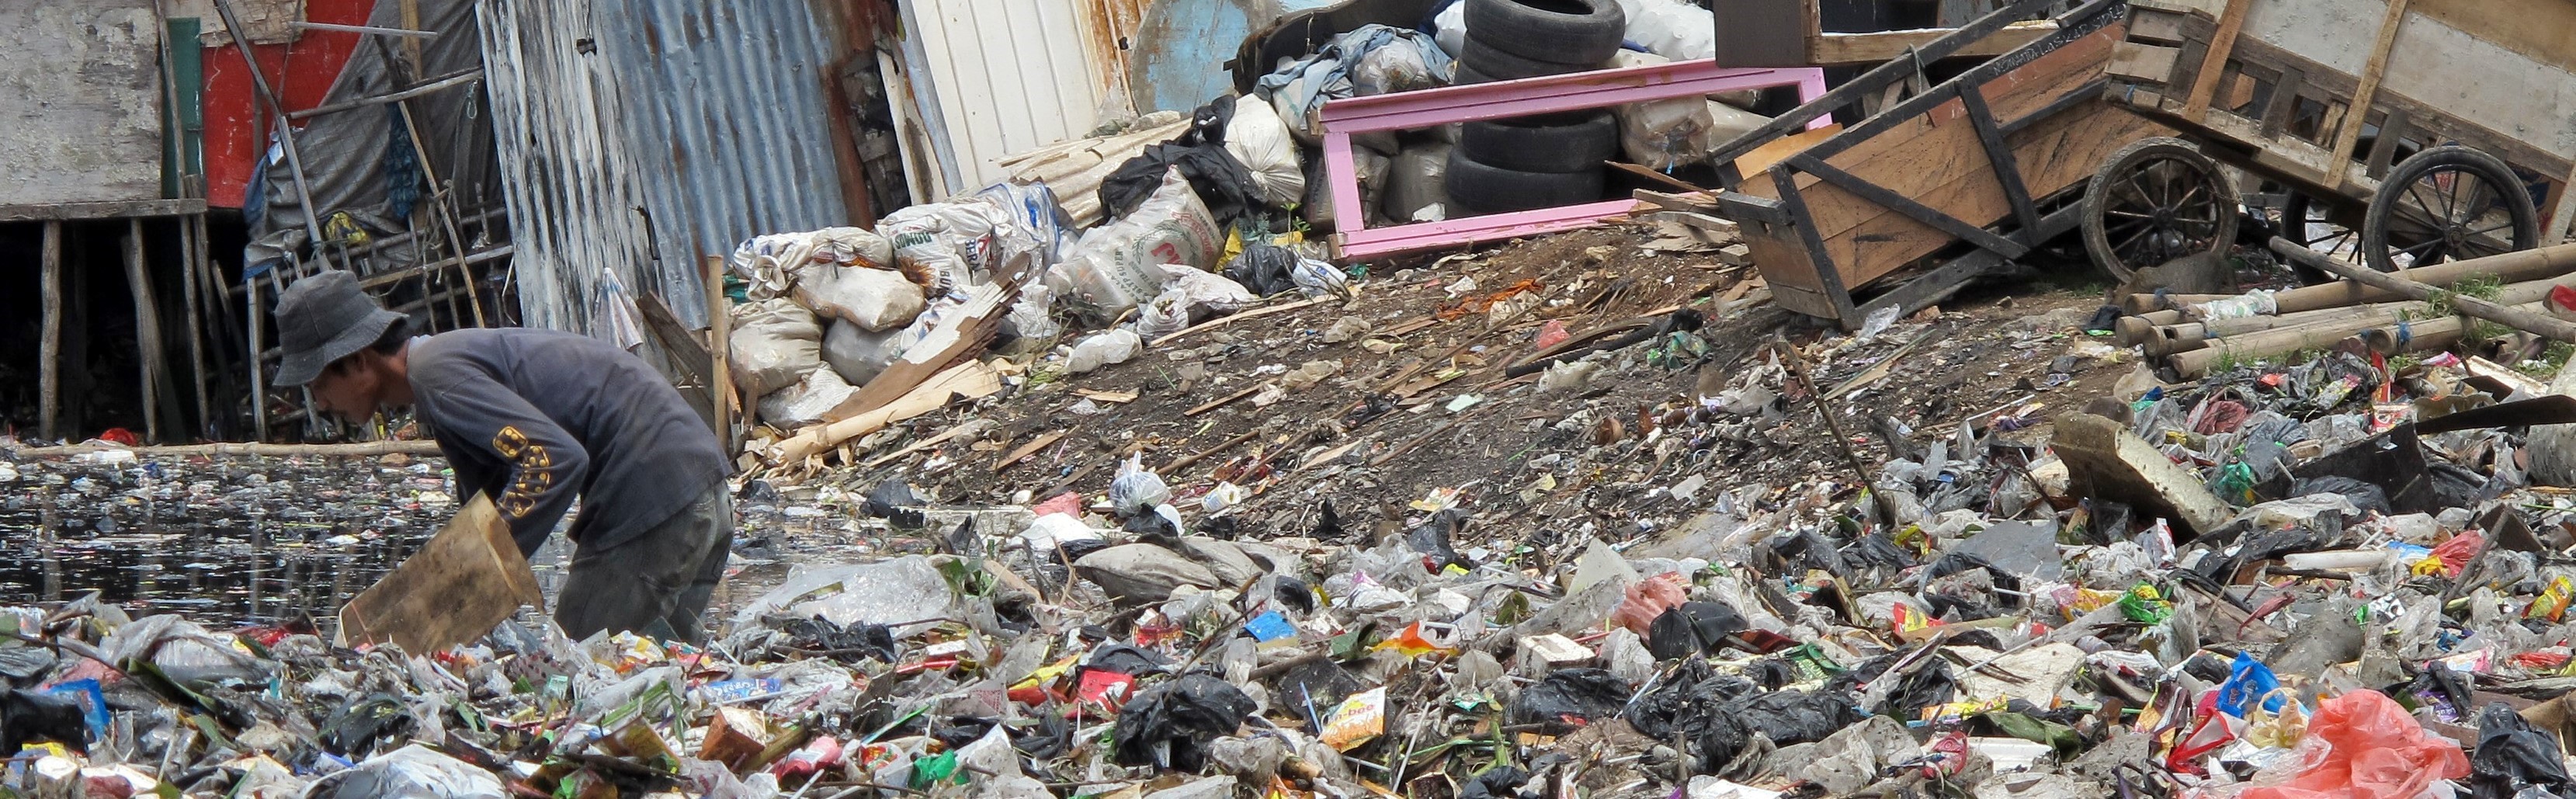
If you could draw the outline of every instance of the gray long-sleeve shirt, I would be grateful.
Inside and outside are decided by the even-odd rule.
[[[584,503],[568,534],[584,547],[616,547],[670,517],[726,475],[729,466],[715,435],[666,380],[638,357],[597,339],[563,332],[514,328],[459,330],[411,340],[407,362],[418,415],[432,424],[436,441],[454,469],[462,494],[488,493],[509,523],[523,553],[534,554],[578,494]]]

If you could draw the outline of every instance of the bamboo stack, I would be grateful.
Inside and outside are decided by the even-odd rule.
[[[2199,377],[2225,362],[2263,359],[2309,349],[2322,349],[2358,335],[2391,352],[2435,350],[2457,344],[2470,328],[2466,316],[2453,315],[2431,302],[2409,299],[2392,290],[2370,287],[2347,280],[2283,291],[2274,296],[2275,312],[2265,315],[2204,320],[2191,317],[2185,309],[2236,295],[2168,295],[2156,309],[2151,295],[2133,295],[2123,304],[2138,315],[2122,318],[2117,325],[2123,343],[2140,346],[2149,356],[2164,357],[2184,378]],[[2432,286],[2448,287],[2478,278],[2508,282],[2487,300],[2522,312],[2545,313],[2541,302],[2558,285],[2576,286],[2576,243],[2406,270],[2403,278]]]

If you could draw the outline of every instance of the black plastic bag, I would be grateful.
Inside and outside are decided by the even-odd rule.
[[[1629,706],[1624,717],[1642,733],[1658,740],[1669,740],[1676,732],[1697,733],[1719,714],[1720,710],[1738,698],[1756,692],[1754,684],[1738,677],[1716,674],[1704,659],[1693,659],[1686,662],[1667,679]]]
[[[324,725],[320,744],[330,752],[355,759],[363,759],[372,753],[377,743],[390,737],[408,733],[413,727],[414,721],[400,698],[384,693],[376,693],[342,708]]]
[[[2407,693],[2415,697],[2419,704],[2430,706],[2437,718],[2453,723],[2466,721],[2473,703],[2471,689],[2466,680],[2439,660],[2427,662],[2423,671],[2407,686]]]
[[[27,743],[58,742],[86,754],[90,731],[83,706],[71,696],[14,688],[0,697],[0,751],[16,753]]]
[[[2566,771],[2556,737],[2535,729],[2508,705],[2497,701],[2479,713],[2478,742],[2471,759],[2472,771],[2469,778],[2472,799],[2510,799],[2526,788],[2538,788],[2563,796],[2576,794],[2576,781]]]
[[[1507,720],[1514,724],[1539,724],[1551,734],[1564,734],[1602,718],[1613,716],[1630,697],[1630,687],[1625,680],[1602,668],[1575,668],[1552,671],[1538,682],[1523,689],[1508,709]]]
[[[1507,765],[1499,765],[1477,775],[1461,788],[1458,799],[1521,799],[1524,795],[1518,789],[1530,780],[1531,775],[1523,769]]]
[[[1302,662],[1286,669],[1275,682],[1273,696],[1277,698],[1277,706],[1304,715],[1320,716],[1330,712],[1348,696],[1363,689],[1363,685],[1342,666],[1326,657]],[[1322,718],[1309,718],[1320,726]]]
[[[1933,656],[1928,664],[1904,675],[1886,696],[1875,712],[1900,718],[1919,718],[1923,709],[1951,702],[1956,696],[1958,684],[1946,659]]]
[[[1667,609],[1650,623],[1647,636],[1648,651],[1659,661],[1706,653],[1720,646],[1727,637],[1746,630],[1750,626],[1734,609],[1721,603],[1698,601],[1691,601]]]
[[[1221,228],[1248,213],[1263,208],[1248,168],[1218,144],[1185,145],[1176,141],[1149,145],[1138,155],[1123,163],[1101,182],[1098,192],[1104,213],[1111,219],[1123,218],[1159,189],[1168,170],[1176,166]]]
[[[897,661],[900,655],[888,626],[860,622],[844,627],[818,617],[788,621],[779,628],[788,635],[792,646],[845,663],[854,663],[869,658],[890,664]]]
[[[1298,289],[1291,276],[1298,257],[1294,252],[1286,248],[1264,242],[1247,242],[1243,250],[1223,267],[1223,274],[1259,296],[1267,297]]]
[[[1127,644],[1117,643],[1106,643],[1093,650],[1082,663],[1082,668],[1100,670],[1137,677],[1165,673],[1170,661],[1158,653]]]
[[[1422,525],[1405,532],[1407,546],[1426,556],[1428,569],[1436,574],[1452,564],[1471,569],[1474,564],[1466,560],[1451,543],[1464,524],[1466,513],[1458,508],[1447,508],[1438,512]]]
[[[1835,732],[1865,719],[1849,694],[1833,691],[1778,691],[1733,704],[1723,709],[1691,740],[1701,756],[1700,773],[1720,773],[1758,735],[1776,746],[1821,741]]]
[[[1202,672],[1192,672],[1170,682],[1143,690],[1120,711],[1113,734],[1114,758],[1119,764],[1180,769],[1185,772],[1198,772],[1204,765],[1204,747],[1214,738],[1235,732],[1256,708],[1251,699],[1222,678]]]

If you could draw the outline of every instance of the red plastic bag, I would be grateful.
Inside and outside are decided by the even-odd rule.
[[[2477,530],[2465,531],[2432,549],[2430,557],[2440,560],[2443,577],[2455,578],[2462,572],[2469,561],[2484,549],[2484,538]]]
[[[1613,623],[1627,628],[1641,635],[1645,634],[1654,619],[1670,608],[1680,605],[1688,599],[1688,581],[1680,573],[1665,573],[1648,578],[1626,589],[1626,598],[1613,614]]]
[[[2298,749],[2304,768],[2288,785],[2251,788],[2240,795],[2240,799],[2410,799],[2422,794],[2435,779],[2459,779],[2470,775],[2470,762],[2456,741],[2429,734],[2398,703],[2378,691],[2354,691],[2323,702],[2309,723],[2308,734]]]

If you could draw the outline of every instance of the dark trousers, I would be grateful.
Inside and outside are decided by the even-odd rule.
[[[568,576],[556,603],[555,620],[567,635],[577,641],[599,631],[630,631],[664,640],[702,645],[707,632],[701,619],[722,576],[736,527],[727,484],[720,480],[690,505],[633,539],[609,548],[578,545],[569,565]]]

